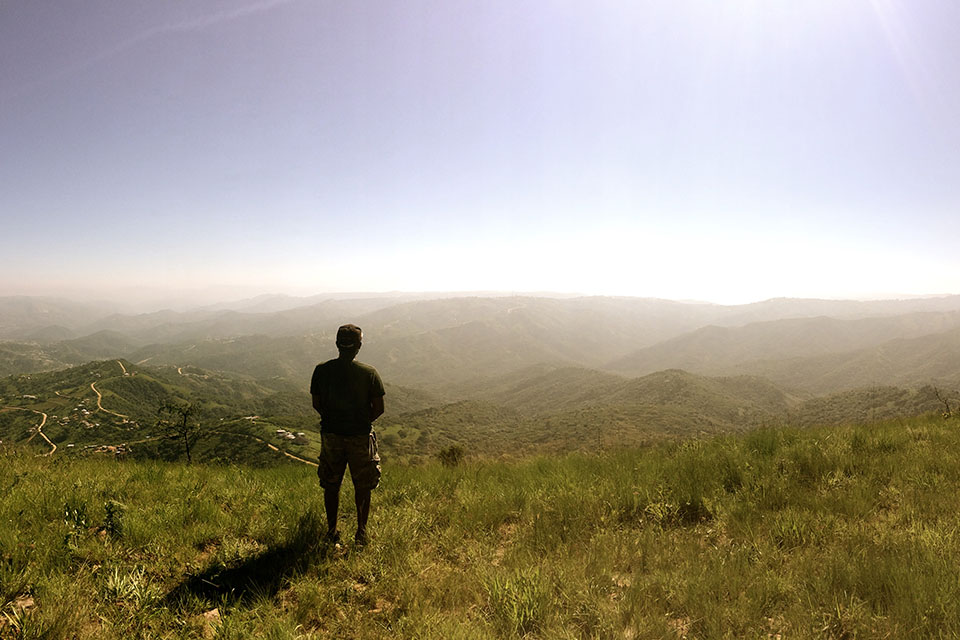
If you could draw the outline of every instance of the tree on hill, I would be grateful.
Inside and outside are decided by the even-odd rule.
[[[188,463],[192,463],[191,449],[202,434],[200,423],[196,421],[195,416],[200,408],[195,403],[184,403],[173,401],[165,401],[158,410],[157,426],[165,431],[170,439],[179,441],[183,444]]]
[[[950,404],[947,398],[942,394],[938,388],[934,386],[933,389],[937,399],[939,401],[944,405],[945,409],[942,415],[944,418],[948,418],[952,416],[953,412]]]

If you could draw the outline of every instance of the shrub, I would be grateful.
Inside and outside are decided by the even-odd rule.
[[[398,444],[399,440],[398,436],[393,433],[389,433],[382,436],[382,441],[386,446],[390,447],[394,447]]]
[[[457,466],[462,463],[465,454],[462,447],[456,445],[452,445],[438,452],[437,456],[443,465],[450,467]]]
[[[105,514],[104,530],[112,537],[117,538],[122,535],[123,524],[122,522],[125,509],[125,505],[115,500],[109,500],[104,504]]]

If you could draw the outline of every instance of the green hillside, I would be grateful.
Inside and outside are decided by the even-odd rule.
[[[474,379],[470,387],[449,387],[441,396],[388,383],[385,415],[376,423],[384,459],[416,462],[432,458],[450,447],[459,447],[470,457],[522,456],[636,446],[667,439],[738,432],[762,425],[785,424],[859,423],[890,417],[908,417],[943,408],[933,389],[872,388],[820,397],[809,397],[784,390],[765,380],[749,376],[711,378],[673,369],[632,379],[586,369],[542,365],[497,378]],[[125,360],[107,360],[56,371],[0,378],[0,441],[27,443],[38,454],[57,448],[57,455],[102,454],[173,460],[184,459],[187,450],[168,436],[171,430],[157,427],[158,411],[164,404],[195,405],[190,424],[197,424],[196,461],[227,461],[257,465],[290,462],[284,453],[314,461],[319,451],[319,421],[311,406],[305,377],[298,386],[280,377],[259,380],[193,367],[135,365]],[[960,397],[948,387],[941,391],[960,405]]]
[[[749,413],[780,415],[800,403],[801,398],[763,379],[747,376],[712,378],[678,370],[663,371],[638,378],[627,378],[593,370],[567,367],[561,368],[543,366],[524,370],[505,376],[477,381],[459,388],[460,393],[515,410],[525,415],[548,415],[576,409],[639,405],[680,406],[709,413],[721,413],[731,420]]]
[[[276,338],[260,335],[237,337],[186,343],[152,345],[133,352],[128,359],[132,361],[150,365],[189,366],[264,379],[274,377],[302,380],[308,379],[316,363],[323,360],[332,349],[332,340],[318,336],[305,336]]]
[[[112,454],[119,448],[121,454],[141,459],[154,457],[166,460],[182,459],[185,451],[156,427],[159,408],[165,404],[194,404],[197,410],[193,418],[200,430],[195,452],[197,461],[227,461],[258,465],[288,462],[283,452],[314,460],[319,450],[319,419],[312,408],[305,378],[298,386],[281,379],[256,380],[190,367],[158,367],[135,365],[123,359],[90,363],[69,369],[0,378],[0,441],[26,443],[39,454],[57,445],[57,455],[89,454],[92,450]],[[387,420],[405,413],[413,413],[441,403],[428,393],[388,384]],[[34,428],[43,421],[42,436]],[[270,451],[268,444],[278,447],[281,451]]]
[[[925,386],[917,389],[906,389],[895,387],[873,387],[808,399],[789,414],[788,422],[803,425],[825,425],[851,423],[865,423],[898,418],[906,418],[929,413],[945,412],[944,399],[954,411],[960,409],[960,394],[958,390]]]
[[[488,457],[574,451],[595,451],[599,448],[635,446],[668,438],[685,437],[739,431],[784,420],[788,409],[799,404],[797,399],[766,381],[750,378],[713,379],[680,371],[662,372],[634,380],[586,369],[536,367],[501,378],[477,382],[476,400],[462,401],[407,414],[386,417],[377,425],[388,452],[415,459],[435,455],[449,446],[460,446],[470,455]]]
[[[37,457],[18,447],[0,447],[0,486],[7,487],[0,512],[0,638],[90,639],[163,638],[798,638],[927,638],[960,636],[960,585],[955,578],[960,555],[954,538],[960,522],[954,499],[960,489],[960,432],[955,421],[934,417],[856,427],[763,429],[736,436],[595,454],[539,457],[517,462],[470,462],[450,469],[434,463],[412,467],[387,465],[371,516],[372,543],[362,550],[323,544],[322,496],[311,469],[299,464],[267,469],[103,459]],[[348,534],[353,513],[348,482],[342,513]]]
[[[77,337],[76,332],[60,325],[48,325],[23,334],[19,338],[27,342],[33,342],[45,344],[73,339]]]
[[[790,411],[801,411],[805,400],[762,379],[748,377],[710,378],[681,371],[664,371],[634,380],[588,369],[543,366],[530,368],[499,378],[479,379],[458,389],[472,399],[415,412],[388,417],[377,424],[389,452],[418,459],[425,455],[432,456],[448,446],[460,446],[470,455],[487,457],[595,450],[611,447],[635,446],[665,439],[741,431],[761,425],[783,423]],[[458,387],[450,387],[449,394],[456,394]]]
[[[37,343],[21,343],[0,341],[0,376],[4,376],[63,368],[68,365],[48,354]]]
[[[60,371],[0,378],[0,441],[27,444],[37,453],[47,453],[55,445],[57,457],[83,455],[124,455],[139,458],[182,459],[186,452],[177,441],[164,436],[170,431],[157,426],[159,408],[167,403],[192,404],[197,408],[191,420],[197,424],[200,435],[195,452],[197,461],[225,460],[257,465],[282,463],[286,459],[281,451],[270,450],[266,444],[315,455],[315,448],[308,447],[311,438],[319,440],[315,432],[292,443],[276,433],[278,428],[293,432],[317,428],[307,393],[288,390],[285,384],[276,386],[199,370],[137,366],[121,359],[92,363]],[[242,417],[267,415],[271,418],[242,420]],[[42,423],[42,433],[35,428]]]
[[[8,342],[0,342],[0,376],[56,370],[103,358],[120,357],[134,350],[138,344],[121,333],[105,330],[84,337],[47,343],[37,342],[22,343]]]
[[[542,364],[501,375],[489,377],[476,377],[462,383],[445,387],[444,393],[457,397],[468,397],[512,408],[524,414],[547,413],[586,405],[595,402],[600,402],[627,383],[627,378],[590,369]]]

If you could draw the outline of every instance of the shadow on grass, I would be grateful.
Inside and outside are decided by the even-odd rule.
[[[274,596],[289,579],[303,573],[313,564],[333,554],[333,548],[321,540],[321,532],[325,530],[318,513],[309,510],[299,520],[296,526],[283,542],[260,554],[247,559],[234,566],[215,565],[197,574],[191,575],[167,593],[164,600],[168,606],[192,608],[199,603],[212,601],[223,604],[248,604],[257,599]]]

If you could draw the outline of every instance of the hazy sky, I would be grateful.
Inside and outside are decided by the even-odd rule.
[[[960,292],[960,4],[954,0],[894,0],[430,1],[0,0],[0,293],[99,295],[167,288],[237,293],[409,290],[544,290],[743,302],[778,296],[857,296]]]

